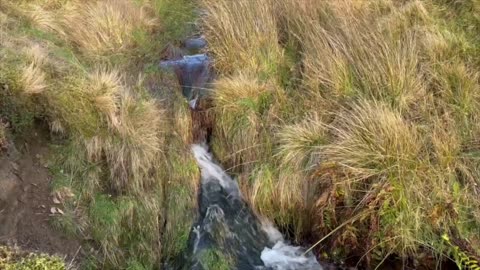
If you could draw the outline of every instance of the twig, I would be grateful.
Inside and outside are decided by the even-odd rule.
[[[77,256],[82,246],[79,246],[73,257],[70,262],[67,269],[73,269],[73,263]]]
[[[304,256],[314,248],[326,239],[336,232],[341,228],[352,222],[356,219],[359,218],[360,214],[357,214],[357,215],[351,218],[344,222],[340,225],[334,229],[317,242],[313,245],[306,251],[301,255]],[[361,213],[364,214],[366,213]]]

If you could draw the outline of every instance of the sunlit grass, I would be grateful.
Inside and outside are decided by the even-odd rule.
[[[194,164],[187,145],[190,141],[190,114],[180,94],[175,95],[174,84],[156,70],[149,77],[149,83],[166,87],[171,94],[161,100],[154,98],[144,79],[145,66],[155,65],[161,51],[170,39],[186,36],[191,27],[193,3],[185,0],[183,4],[172,1],[71,1],[33,0],[14,3],[0,3],[0,117],[9,123],[14,134],[28,134],[34,119],[45,122],[54,136],[60,139],[61,146],[55,148],[57,156],[53,170],[55,177],[54,192],[70,191],[73,195],[64,200],[65,215],[52,221],[54,227],[76,237],[88,240],[88,259],[84,263],[96,269],[124,269],[131,267],[150,269],[175,257],[183,250],[194,215],[198,170]],[[175,25],[171,24],[176,12],[185,13],[181,20],[175,17]]]
[[[310,1],[214,1],[204,0],[203,4],[209,12],[204,21],[211,52],[217,57],[217,67],[222,73],[213,96],[217,120],[215,128],[214,149],[222,161],[238,173],[244,193],[259,212],[275,220],[280,227],[293,228],[295,239],[300,240],[306,235],[320,238],[335,230],[325,242],[327,251],[345,256],[358,254],[369,263],[379,264],[390,254],[404,258],[424,256],[425,242],[436,256],[449,256],[441,234],[446,233],[464,244],[461,248],[478,257],[480,248],[478,233],[480,206],[475,200],[478,171],[477,146],[479,107],[478,43],[478,4],[474,1],[455,2],[445,1]],[[292,77],[286,85],[283,72],[277,72],[283,65]],[[272,81],[278,84],[273,91],[265,91]]]

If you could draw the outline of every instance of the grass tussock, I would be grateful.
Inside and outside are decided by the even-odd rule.
[[[221,79],[216,82],[214,100],[215,104],[217,128],[216,132],[217,136],[214,140],[214,148],[218,155],[225,162],[239,166],[252,167],[253,163],[259,162],[261,158],[265,153],[260,152],[260,144],[265,143],[259,140],[266,131],[262,124],[264,120],[269,118],[273,109],[269,107],[275,99],[282,95],[281,91],[276,83],[271,81],[263,81],[250,74],[239,73],[239,74],[226,78]]]
[[[188,106],[172,86],[172,81],[160,71],[152,68],[158,59],[150,60],[149,55],[156,55],[174,33],[163,31],[162,20],[171,21],[173,15],[162,9],[179,8],[178,2],[162,1],[33,1],[22,1],[17,4],[1,3],[0,40],[0,117],[10,124],[13,135],[26,135],[34,120],[40,120],[47,123],[53,136],[61,141],[56,147],[58,155],[51,168],[54,175],[53,192],[65,195],[65,215],[55,220],[52,225],[68,233],[89,241],[89,257],[82,267],[93,269],[150,269],[174,258],[183,250],[194,215],[198,170],[190,154],[189,144],[190,124]],[[184,18],[177,25],[187,25],[191,18]],[[192,8],[191,4],[180,6],[185,10]],[[159,92],[166,94],[157,98]]]
[[[133,46],[135,41],[134,38],[135,31],[145,30],[150,32],[159,25],[158,19],[152,16],[151,11],[148,10],[148,6],[136,4],[134,1],[93,1],[90,3],[79,3],[67,8],[65,15],[65,25],[69,40],[83,51],[90,54],[97,55],[101,55],[109,53],[120,53],[125,51]]]
[[[125,0],[120,1],[91,1],[83,2],[79,1],[65,2],[56,6],[49,6],[44,3],[30,3],[25,8],[25,13],[32,25],[43,31],[52,32],[67,40],[85,54],[89,56],[97,57],[123,53],[137,45],[135,39],[135,35],[137,31],[144,31],[151,32],[159,29],[160,25],[159,19],[155,17],[148,2],[141,3]]]
[[[23,90],[24,90],[26,94],[38,94],[42,92],[46,89],[47,86],[45,82],[45,73],[43,73],[41,69],[33,63],[29,65],[30,66],[24,68],[22,74],[22,78],[21,82],[23,85]]]
[[[223,1],[219,3],[215,1],[206,1],[204,6],[209,16],[207,16],[208,23],[205,24],[205,32],[209,37],[209,41],[212,51],[216,57],[216,68],[227,73],[245,70],[259,72],[266,76],[278,73],[283,62],[283,50],[278,45],[279,34],[276,27],[276,18],[274,15],[272,1],[268,0],[263,0],[259,1]],[[244,27],[239,27],[231,23],[238,23]]]
[[[209,12],[203,21],[212,53],[217,56],[217,67],[222,74],[213,94],[217,122],[214,131],[214,149],[221,159],[238,173],[242,188],[258,211],[270,218],[300,241],[310,240],[313,234],[319,239],[328,234],[322,245],[328,256],[357,256],[369,267],[380,264],[392,254],[404,259],[431,256],[439,258],[457,257],[458,249],[474,258],[480,256],[479,219],[480,207],[474,198],[478,192],[477,127],[479,103],[478,90],[478,18],[475,14],[479,7],[475,0],[458,4],[448,1],[290,1],[202,1]],[[454,240],[456,249],[445,242],[444,234]]]

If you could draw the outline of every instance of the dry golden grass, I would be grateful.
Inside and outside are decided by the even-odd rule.
[[[68,89],[59,96],[52,96],[47,98],[60,98],[59,102],[52,99],[51,103],[61,107],[58,117],[63,118],[64,124],[75,132],[79,132],[78,137],[84,143],[89,161],[98,162],[105,158],[109,168],[112,181],[112,187],[119,192],[126,191],[142,191],[151,180],[147,175],[149,170],[155,165],[158,154],[162,148],[163,111],[154,100],[141,100],[126,83],[118,71],[101,69],[91,74],[72,89]],[[75,95],[71,97],[65,96],[71,94],[67,91],[76,91]],[[83,111],[83,115],[77,115],[78,110]],[[93,122],[86,122],[91,117]]]
[[[204,5],[206,12],[210,15],[205,17],[205,32],[209,37],[212,52],[216,55],[216,68],[230,74],[232,71],[241,71],[245,69],[262,73],[267,76],[278,71],[279,67],[283,61],[283,53],[282,49],[278,44],[278,34],[276,26],[276,20],[271,0],[247,1],[213,1],[205,0]]]
[[[38,2],[26,4],[21,12],[27,17],[34,26],[43,31],[55,33],[61,38],[68,40],[87,56],[95,57],[123,53],[137,45],[135,39],[135,34],[140,31],[151,32],[159,29],[160,25],[158,18],[154,16],[153,11],[149,2],[145,1],[141,3],[128,0],[109,0],[105,1],[80,1],[60,2],[50,3],[49,1],[45,2]]]
[[[93,1],[31,0],[16,4],[0,1],[0,90],[0,114],[11,122],[16,130],[22,122],[31,123],[33,117],[45,121],[53,134],[61,135],[63,144],[55,172],[55,190],[70,189],[75,195],[75,199],[67,202],[68,215],[55,222],[58,227],[94,240],[98,249],[93,256],[97,257],[94,268],[123,269],[141,266],[153,268],[164,260],[175,258],[185,247],[195,207],[198,169],[186,144],[190,142],[190,117],[187,104],[173,93],[174,89],[164,86],[163,76],[157,71],[150,75],[151,85],[161,85],[169,94],[164,102],[153,97],[144,84],[143,68],[155,63],[136,63],[147,59],[138,59],[136,48],[145,53],[156,53],[153,48],[161,47],[163,41],[152,39],[143,40],[141,36],[160,30],[159,22],[163,20],[158,14],[171,14],[164,10],[177,3],[152,1]],[[178,26],[187,22],[178,20]],[[169,80],[165,85],[173,85]]]
[[[146,6],[139,6],[132,2],[127,0],[113,1],[92,1],[86,4],[81,2],[74,4],[65,11],[64,21],[68,39],[78,46],[81,50],[88,54],[101,55],[108,53],[120,53],[132,47],[134,42],[134,31],[152,29],[158,25],[158,20],[150,15]]]
[[[263,119],[267,118],[270,110],[270,103],[281,95],[281,91],[276,83],[271,81],[264,82],[256,78],[253,74],[240,73],[218,80],[215,84],[214,97],[216,120],[217,123],[215,132],[214,145],[219,151],[219,158],[226,162],[232,162],[239,167],[233,169],[238,170],[241,166],[252,167],[254,163],[259,162],[265,153],[260,152],[263,146],[259,145],[265,142],[259,141],[265,131],[262,126]]]
[[[320,119],[318,115],[312,114],[299,123],[285,126],[280,130],[278,135],[279,143],[279,156],[281,157],[284,164],[291,164],[301,170],[304,166],[308,166],[315,162],[315,157],[311,156],[315,151],[319,151],[316,148],[327,143],[327,131],[328,129],[325,123]]]
[[[342,252],[364,256],[368,263],[381,263],[384,257],[393,254],[403,257],[423,256],[425,246],[439,256],[451,256],[451,248],[442,239],[443,233],[453,236],[470,255],[478,256],[480,249],[478,234],[480,207],[473,199],[478,192],[478,142],[479,77],[475,57],[479,53],[478,38],[469,31],[478,32],[478,16],[473,15],[479,6],[473,1],[466,1],[461,5],[439,1],[321,1],[311,0],[253,1],[203,0],[209,13],[204,20],[211,51],[217,56],[219,69],[222,73],[213,96],[217,113],[215,151],[229,167],[237,168],[241,179],[249,179],[241,185],[252,204],[263,214],[274,219],[280,226],[294,226],[297,238],[313,234],[320,238],[335,229],[325,244],[330,248],[340,248]],[[257,104],[263,92],[260,86],[273,80],[281,85],[264,104],[265,110],[244,104]],[[285,74],[273,68],[288,64],[289,74],[296,77],[285,80]],[[243,166],[245,162],[254,162],[253,166]],[[456,22],[446,21],[445,15]],[[247,78],[236,74],[250,74]]]
[[[319,153],[324,159],[343,167],[342,171],[348,173],[350,181],[365,180],[373,176],[393,173],[399,171],[413,169],[420,155],[421,147],[421,142],[416,128],[402,118],[400,113],[393,111],[383,104],[363,101],[346,109],[338,115],[336,119],[330,126],[330,130],[335,133],[335,141],[319,149]]]
[[[23,85],[23,90],[28,94],[38,94],[44,91],[47,87],[45,80],[45,74],[41,69],[41,68],[34,63],[31,63],[31,64],[23,69],[22,75],[21,82]]]
[[[93,97],[93,102],[98,110],[106,117],[109,126],[112,131],[119,131],[120,127],[120,121],[118,112],[121,105],[121,100],[123,95],[126,95],[127,90],[126,89],[122,78],[118,70],[109,71],[107,70],[98,70],[89,76],[90,83],[87,89]]]
[[[268,109],[268,101],[271,99],[281,91],[277,85],[273,82],[266,81],[266,82],[260,80],[251,74],[240,73],[220,80],[215,83],[215,90],[214,101],[217,106],[223,109],[233,111],[241,111],[250,109],[254,112],[262,113],[262,111]]]
[[[65,31],[62,26],[60,19],[59,21],[60,14],[54,11],[46,9],[38,4],[31,4],[25,7],[25,12],[31,23],[37,27],[37,28],[47,32],[49,31],[60,34],[62,37],[66,35]]]
[[[370,18],[371,14],[366,12],[355,12],[355,19],[345,15],[349,3],[342,1],[334,3],[338,6],[340,2],[346,5],[330,13],[321,9],[321,14],[325,13],[326,18],[324,24],[314,20],[305,22],[301,20],[298,27],[304,30],[299,34],[304,50],[304,66],[305,86],[313,96],[314,100],[329,104],[331,98],[337,99],[352,96],[361,96],[387,102],[399,108],[406,108],[421,97],[424,92],[422,77],[422,72],[418,67],[419,58],[416,41],[412,36],[406,35],[401,41],[389,38],[388,34],[384,34],[383,29],[371,26]]]
[[[44,48],[39,44],[32,44],[31,46],[26,49],[25,53],[28,58],[36,65],[40,67],[42,67],[48,63],[48,53],[46,49]]]
[[[312,188],[312,183],[305,179],[305,174],[286,164],[282,170],[278,173],[274,170],[278,170],[273,166],[265,165],[257,166],[250,178],[253,183],[252,187],[245,184],[241,187],[244,194],[253,204],[252,206],[262,215],[274,220],[281,228],[292,227],[294,235],[293,236],[296,241],[301,241],[304,236],[305,229],[312,225],[309,220],[304,219],[304,217],[311,214],[307,211],[310,206],[308,203],[306,190]]]

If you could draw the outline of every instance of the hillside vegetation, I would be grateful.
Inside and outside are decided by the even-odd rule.
[[[181,264],[190,228],[195,218],[199,171],[190,153],[193,121],[174,77],[157,69],[163,50],[175,42],[192,34],[197,5],[201,8],[201,31],[205,34],[218,76],[211,94],[213,106],[207,113],[216,116],[211,141],[213,152],[230,174],[236,175],[245,197],[258,213],[272,220],[294,242],[311,247],[321,259],[374,268],[393,258],[415,268],[426,265],[430,268],[439,267],[441,261],[451,260],[463,269],[477,269],[480,255],[480,76],[480,2],[476,0],[334,0],[17,0],[0,0],[0,151],[12,140],[28,136],[38,122],[49,130],[55,158],[48,162],[53,178],[51,192],[62,199],[64,214],[55,217],[51,224],[61,231],[81,239],[84,253],[80,267],[84,269],[155,269],[167,262]],[[40,255],[19,255],[10,248],[0,247],[0,265],[54,264],[53,269],[64,269],[65,265],[59,258]]]
[[[53,225],[65,232],[84,240],[83,248],[89,254],[82,267],[89,269],[149,269],[177,256],[183,251],[196,210],[196,186],[198,170],[190,154],[190,121],[187,104],[176,89],[173,78],[160,72],[156,67],[161,57],[161,51],[168,43],[186,35],[192,30],[193,4],[187,0],[117,0],[95,1],[40,0],[0,1],[0,147],[4,139],[4,123],[9,123],[8,131],[16,137],[28,136],[36,120],[46,124],[57,144],[51,146],[58,158],[51,161],[54,194],[65,199],[65,213],[54,220]]]
[[[264,0],[252,1],[202,0],[205,9],[204,30],[220,76],[212,93],[216,122],[213,137],[214,152],[231,173],[236,173],[244,192],[257,211],[273,220],[296,241],[303,243],[322,239],[315,248],[328,259],[341,260],[348,257],[374,268],[391,255],[418,265],[433,256],[437,261],[452,259],[460,266],[467,263],[471,268],[480,254],[479,148],[480,92],[479,82],[480,52],[480,2],[474,0],[376,1]]]

